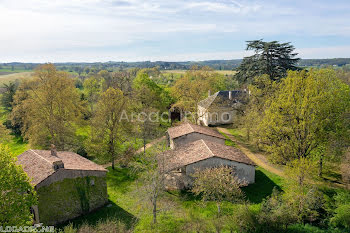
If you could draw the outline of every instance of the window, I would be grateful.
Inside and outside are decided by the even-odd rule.
[[[226,121],[230,119],[230,115],[228,114],[224,114],[223,119],[224,117],[225,122]]]

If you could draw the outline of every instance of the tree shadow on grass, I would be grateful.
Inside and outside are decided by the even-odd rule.
[[[260,203],[266,198],[271,195],[274,187],[275,187],[280,191],[282,190],[280,186],[278,185],[261,171],[260,170],[256,170],[255,175],[255,183],[242,188],[248,200],[252,203],[256,204]]]
[[[107,181],[108,187],[117,189],[118,190],[123,193],[129,191],[130,185],[137,179],[137,175],[132,172],[130,168],[121,168],[117,167],[113,170],[110,166],[108,169],[107,177]]]
[[[95,225],[100,222],[103,222],[107,220],[115,220],[119,222],[124,223],[128,229],[132,228],[132,227],[138,220],[136,217],[111,201],[109,201],[109,203],[103,207],[98,209],[94,211],[63,223],[56,226],[57,228],[61,229],[70,224],[73,224],[74,228],[78,228],[82,225],[84,224]]]

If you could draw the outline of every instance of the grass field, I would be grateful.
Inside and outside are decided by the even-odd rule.
[[[214,71],[224,75],[234,75],[236,72],[237,71],[227,70],[216,70]],[[165,73],[181,74],[183,74],[188,70],[165,70],[161,72]]]
[[[2,84],[8,83],[12,81],[21,80],[30,78],[33,72],[24,72],[20,73],[16,73],[3,75],[0,75],[0,88]]]
[[[1,68],[0,71],[0,75],[2,75],[8,73],[15,73],[24,72],[28,72],[31,70],[21,69],[16,69],[12,70],[11,68]]]
[[[159,229],[150,229],[151,217],[151,211],[145,207],[144,203],[140,201],[142,198],[138,192],[139,183],[137,182],[138,174],[134,174],[130,168],[117,168],[113,171],[110,167],[107,176],[107,182],[109,201],[108,205],[94,212],[61,225],[60,228],[72,223],[74,227],[78,227],[85,223],[94,225],[101,221],[109,219],[121,221],[136,232],[164,232],[164,228],[168,232],[179,232],[181,226],[190,219],[194,218],[200,221],[211,221],[217,215],[217,205],[213,202],[208,202],[204,205],[197,196],[193,196],[189,191],[169,191],[162,195],[158,203],[159,213]],[[258,208],[263,200],[271,194],[275,186],[278,190],[283,190],[284,180],[280,177],[273,174],[261,168],[257,168],[256,173],[256,183],[243,188],[247,200],[252,204],[251,208]],[[225,202],[222,207],[222,212],[229,215],[234,213],[239,204]],[[157,153],[156,147],[150,147],[147,152]]]

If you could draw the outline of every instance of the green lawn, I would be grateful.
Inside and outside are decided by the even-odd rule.
[[[3,73],[13,73],[28,72],[32,70],[20,69],[16,68],[13,70],[10,68],[3,68],[1,69],[0,70],[0,76],[2,72]]]
[[[61,228],[69,224],[73,224],[76,229],[83,224],[95,225],[99,222],[108,220],[108,219],[120,221],[135,232],[183,232],[187,223],[209,226],[210,232],[214,232],[213,223],[217,215],[217,205],[213,202],[202,203],[199,197],[195,196],[189,191],[169,191],[159,197],[158,207],[159,211],[158,216],[158,223],[156,227],[151,225],[152,217],[150,206],[146,209],[143,201],[139,201],[144,198],[139,192],[139,187],[143,185],[138,182],[138,174],[133,173],[132,169],[118,167],[114,170],[108,168],[107,179],[107,183],[109,199],[109,204],[94,212],[78,218],[59,226]],[[273,189],[283,190],[286,184],[284,179],[257,166],[255,177],[255,183],[243,188],[246,199],[250,204],[250,208],[255,211],[259,210],[262,202],[272,193]],[[297,233],[306,232],[332,232],[327,230],[322,230],[316,227],[307,225],[296,224],[289,227],[287,232],[293,232]],[[236,204],[224,202],[221,209],[223,215],[233,215],[240,204]],[[331,196],[335,194],[334,190],[326,187],[322,190],[327,196]],[[160,142],[155,146],[148,149],[148,152],[157,153],[159,147],[164,142]]]
[[[140,202],[140,198],[137,193],[137,178],[129,168],[116,168],[115,170],[109,169],[107,176],[107,180],[109,199],[108,205],[94,212],[71,221],[75,227],[79,227],[83,223],[94,225],[102,220],[112,219],[120,221],[124,223],[129,227],[133,227],[136,232],[148,232],[151,220],[151,214],[150,210],[145,210]],[[171,191],[162,196],[158,207],[162,210],[159,214],[159,225],[168,228],[167,232],[175,232],[179,229],[178,227],[184,224],[185,220],[191,216],[201,221],[213,220],[217,213],[217,208],[215,203],[209,202],[204,205],[198,197],[194,196],[188,191]],[[256,183],[243,188],[247,199],[253,204],[252,208],[259,208],[259,204],[267,197],[271,194],[274,187],[281,189],[283,188],[283,179],[260,168],[257,168],[256,175]],[[237,208],[237,204],[225,203],[222,207],[222,212],[229,215],[234,213],[235,208]],[[62,227],[69,223],[59,226]]]
[[[17,156],[18,155],[22,153],[28,149],[28,144],[25,142],[24,142],[22,137],[16,137],[12,135],[12,138],[7,142],[2,143],[10,148],[9,149],[12,153],[12,154]],[[8,113],[2,108],[4,107],[0,107],[0,124],[3,124],[6,120],[8,116]],[[1,94],[0,97],[1,99]]]

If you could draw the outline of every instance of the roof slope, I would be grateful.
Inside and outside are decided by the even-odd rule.
[[[243,100],[243,98],[245,91],[238,90],[235,90],[231,91],[219,91],[210,96],[205,99],[201,101],[200,101],[198,105],[207,109],[215,102],[216,104],[225,106],[229,106],[236,103],[244,101]],[[232,99],[230,101],[229,96],[229,92],[231,92],[231,97]]]
[[[176,138],[192,133],[198,133],[207,135],[218,138],[225,139],[225,137],[218,132],[208,127],[196,125],[188,123],[184,123],[179,126],[169,128],[168,131],[169,137],[172,139]]]
[[[55,172],[53,165],[56,162],[62,161],[64,164],[64,168],[59,169],[72,170],[78,170],[101,171],[107,171],[107,170],[91,161],[75,153],[71,152],[57,152],[57,157],[51,155],[51,151],[47,150],[34,150],[30,149],[19,155],[18,158],[17,163],[21,165],[28,176],[32,179],[31,183],[35,186],[44,180]]]
[[[164,157],[164,170],[168,171],[184,166],[204,160],[209,158],[216,157],[255,166],[255,163],[246,156],[243,152],[236,148],[229,146],[227,146],[216,143],[203,140],[198,140],[188,144],[178,149],[166,151],[160,155]]]

